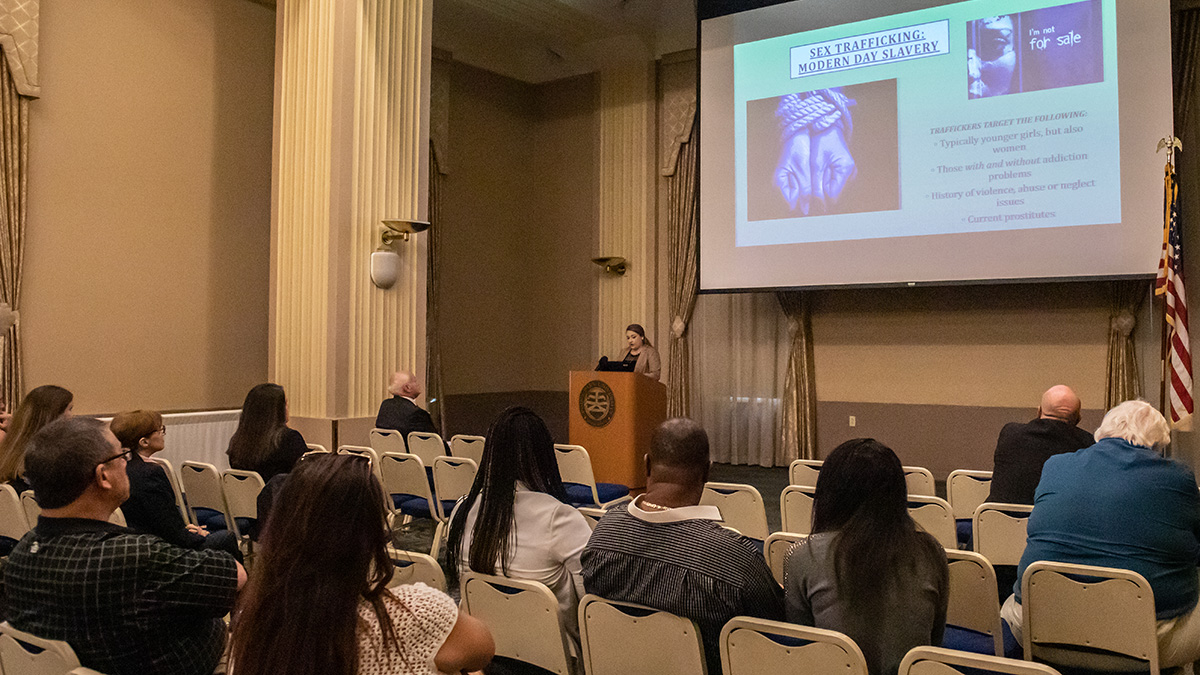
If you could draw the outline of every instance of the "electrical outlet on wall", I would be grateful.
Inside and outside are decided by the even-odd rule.
[[[850,416],[849,417],[849,427],[855,427],[856,425],[856,416],[852,415]]]

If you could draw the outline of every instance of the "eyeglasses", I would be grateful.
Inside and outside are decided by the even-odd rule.
[[[98,462],[97,466],[102,465],[120,458],[125,458],[127,462],[129,456],[133,453],[133,449],[124,449],[122,452],[107,458],[99,462]]]

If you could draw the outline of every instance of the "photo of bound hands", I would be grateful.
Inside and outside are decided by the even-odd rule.
[[[896,120],[896,83],[895,79],[790,94],[747,102],[748,221],[899,209],[898,146]]]

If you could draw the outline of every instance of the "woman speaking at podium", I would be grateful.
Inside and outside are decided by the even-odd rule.
[[[640,324],[633,323],[626,327],[626,337],[628,348],[623,359],[623,363],[636,362],[632,372],[640,373],[657,381],[661,378],[661,362],[659,354],[646,337],[644,329]]]

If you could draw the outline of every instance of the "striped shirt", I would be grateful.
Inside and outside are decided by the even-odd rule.
[[[781,621],[784,616],[783,589],[775,582],[763,555],[750,540],[720,526],[720,510],[711,506],[690,506],[661,511],[642,510],[640,497],[629,504],[612,507],[599,522],[581,557],[586,592],[611,600],[638,603],[694,620],[698,625],[704,643],[709,672],[720,673],[719,634],[726,621],[742,615]]]
[[[100,520],[40,517],[36,528],[25,535],[9,557],[4,569],[9,621],[14,627],[41,637],[69,642],[83,665],[110,675],[206,675],[212,673],[222,652],[226,628],[221,617],[231,610],[236,596],[237,574],[235,560],[227,553],[179,548],[152,535],[140,534]]]

